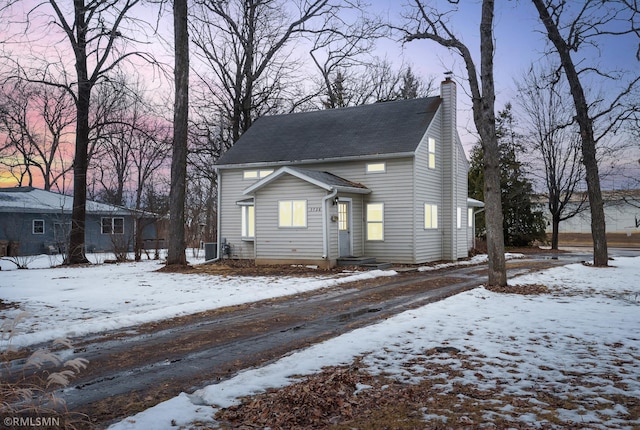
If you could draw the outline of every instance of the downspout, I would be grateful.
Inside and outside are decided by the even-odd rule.
[[[221,243],[220,236],[221,214],[220,208],[221,206],[221,195],[220,191],[221,187],[221,177],[219,169],[216,169],[217,187],[217,194],[216,198],[217,202],[216,213],[217,222],[216,231],[217,235],[216,240],[216,245],[217,249],[215,258],[204,262],[207,263],[215,262],[221,259]]]
[[[323,254],[322,259],[328,259],[328,239],[329,221],[327,211],[327,207],[326,202],[336,196],[338,192],[336,188],[333,188],[332,192],[324,197],[323,196],[322,203],[322,215],[323,221],[322,225],[323,229]]]

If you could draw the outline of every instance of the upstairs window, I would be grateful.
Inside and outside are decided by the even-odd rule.
[[[374,163],[367,163],[366,166],[366,173],[382,173],[386,172],[386,163],[384,162],[378,162]]]
[[[32,223],[32,234],[44,234],[45,232],[45,224],[44,220],[40,219],[34,219]]]
[[[245,170],[243,173],[243,179],[261,179],[268,176],[272,173],[273,173],[273,169],[264,169],[262,170]]]
[[[102,217],[101,220],[101,230],[102,234],[118,234],[116,235],[124,234],[124,217]]]
[[[471,228],[473,227],[474,215],[474,209],[472,208],[468,208],[468,222],[467,224],[469,228]]]
[[[458,207],[457,210],[457,228],[460,229],[462,228],[462,208]]]
[[[431,169],[435,169],[436,165],[436,142],[434,138],[429,137],[428,140],[428,167]]]

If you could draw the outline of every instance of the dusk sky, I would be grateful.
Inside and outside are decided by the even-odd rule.
[[[517,98],[515,79],[519,79],[531,65],[545,61],[546,40],[535,9],[530,1],[510,1],[502,0],[496,2],[495,21],[495,76],[497,96],[496,110],[502,109],[507,101],[515,102]],[[453,71],[455,80],[458,84],[459,131],[467,152],[476,141],[474,134],[475,129],[471,117],[469,97],[466,95],[465,72],[459,56],[440,47],[434,42],[426,40],[417,40],[403,45],[396,41],[387,40],[379,43],[378,55],[392,61],[411,65],[415,73],[425,78],[434,78],[438,81],[443,78],[446,71]],[[635,57],[638,46],[637,42],[628,37],[626,43],[621,43],[621,38],[607,40],[603,38],[601,51],[593,50],[587,54],[584,64],[592,64],[610,69],[621,68],[631,71],[638,71],[638,62]],[[465,44],[470,48],[474,56],[479,56],[479,26],[481,1],[477,0],[468,1],[464,0],[458,5],[459,11],[451,15],[451,27]],[[387,16],[390,21],[399,26],[402,22],[401,13],[403,5],[411,3],[407,0],[368,0],[371,5],[369,10]],[[607,88],[602,88],[598,85],[587,85],[588,89],[594,93],[607,92]],[[25,0],[21,3],[25,8],[30,4],[35,4],[34,0]],[[0,185],[11,185],[10,181],[3,180],[0,174]],[[34,27],[29,37],[34,37],[39,29]],[[8,30],[0,30],[0,40],[6,39],[2,33]],[[438,3],[449,7],[448,2],[441,0]],[[146,11],[139,11],[140,16],[147,15]],[[170,25],[172,20],[166,19],[166,25]],[[149,11],[148,18],[156,15]],[[475,61],[479,68],[479,57]],[[56,40],[63,40],[58,34]],[[146,75],[153,76],[153,72]]]

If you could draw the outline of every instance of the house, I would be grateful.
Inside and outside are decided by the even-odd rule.
[[[604,208],[607,239],[609,246],[640,246],[640,189],[627,189],[623,190],[602,190],[602,195]],[[564,245],[575,244],[592,244],[591,229],[591,219],[588,198],[585,192],[579,192],[572,196],[567,206],[569,211],[573,211],[582,206],[583,210],[573,217],[559,223],[559,242]],[[546,196],[540,196],[539,200],[547,219],[551,219],[548,209]],[[550,220],[547,225],[547,233],[551,235],[552,229]]]
[[[346,108],[261,117],[218,161],[218,255],[239,259],[254,259],[257,264],[297,263],[331,267],[346,259],[358,257],[393,263],[417,264],[440,260],[456,260],[467,256],[473,241],[473,210],[483,206],[482,202],[467,200],[467,181],[468,163],[457,132],[456,115],[456,84],[448,78],[441,85],[441,96],[389,102]]]
[[[0,255],[35,255],[45,253],[65,252],[68,241],[71,223],[72,197],[31,187],[16,187],[12,188],[0,188]],[[135,218],[141,214],[126,208],[88,201],[86,207],[85,245],[88,252],[105,251],[113,251],[116,246],[131,251],[133,242]],[[148,239],[155,238],[155,225],[144,222],[143,238]],[[144,218],[150,218],[147,213]]]

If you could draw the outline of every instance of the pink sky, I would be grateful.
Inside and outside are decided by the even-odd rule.
[[[540,32],[541,28],[534,6],[528,1],[497,1],[496,6],[495,30],[496,50],[495,56],[496,110],[502,109],[507,101],[515,102],[517,98],[515,79],[519,79],[532,63],[539,63],[544,57],[546,39]],[[465,73],[460,58],[434,43],[426,40],[417,40],[402,46],[396,41],[383,41],[379,43],[378,55],[399,63],[410,64],[415,73],[427,78],[433,77],[438,80],[443,77],[445,71],[452,70],[458,84],[459,132],[467,152],[476,141],[475,130],[472,118],[469,98],[466,93]],[[603,48],[599,51],[593,50],[587,54],[593,56],[587,60],[609,68],[619,67],[631,70],[638,70],[638,64],[634,56],[638,46],[630,40],[626,43],[620,43],[620,39],[614,40],[602,40]],[[479,39],[478,32],[481,1],[469,2],[461,2],[459,13],[451,14],[451,26],[476,56],[479,52]],[[395,0],[368,0],[371,5],[369,10],[383,13],[396,22],[400,22],[401,4],[410,2],[399,2]],[[4,173],[0,173],[0,187],[9,184]],[[140,10],[139,15],[149,15],[149,20],[156,12]],[[25,7],[34,0],[24,0],[21,4]],[[447,6],[448,2],[441,0],[437,3]],[[149,71],[147,74],[153,78],[153,72]],[[601,89],[588,87],[596,92]],[[34,30],[30,38],[36,38]],[[165,24],[170,25],[171,20],[166,20]],[[165,52],[165,47],[157,50]],[[140,67],[138,72],[145,73]],[[54,40],[62,40],[58,37]]]

